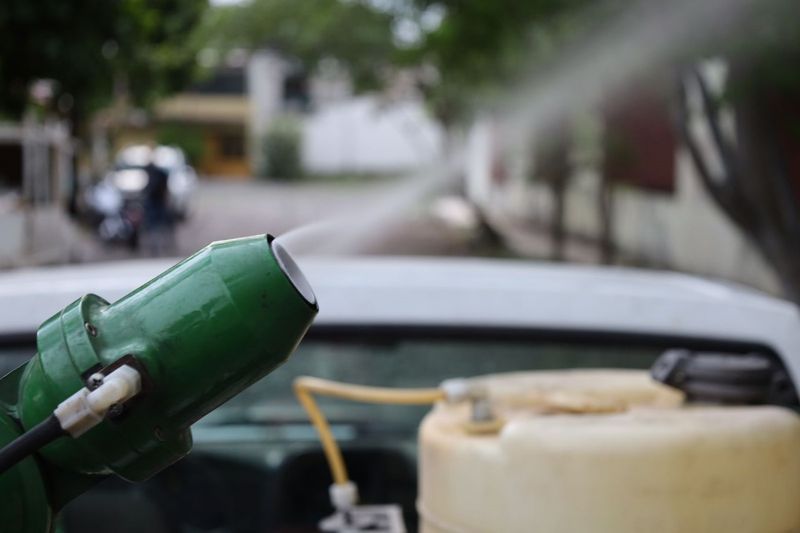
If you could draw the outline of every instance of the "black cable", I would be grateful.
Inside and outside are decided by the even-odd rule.
[[[50,416],[32,428],[15,439],[0,450],[0,476],[21,461],[58,438],[66,435],[66,433],[62,428],[58,419],[54,414]]]

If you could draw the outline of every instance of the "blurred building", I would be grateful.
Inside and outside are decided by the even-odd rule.
[[[323,65],[310,75],[301,64],[270,50],[246,52],[239,49],[214,68],[209,77],[195,84],[183,93],[164,99],[155,106],[151,119],[138,124],[128,122],[115,141],[115,148],[151,140],[182,145],[201,174],[230,178],[248,178],[260,173],[264,166],[263,148],[265,136],[276,121],[288,119],[298,123],[302,161],[306,171],[321,174],[401,172],[415,168],[435,160],[440,154],[442,134],[438,125],[427,115],[421,98],[408,88],[400,76],[384,95],[355,95],[349,77],[334,65]]]
[[[75,150],[68,126],[64,122],[52,121],[41,123],[29,118],[19,123],[6,122],[0,124],[0,267],[17,266],[30,263],[64,262],[69,259],[70,247],[74,230],[68,218],[66,207],[70,199]]]
[[[183,143],[196,143],[197,147],[188,151],[194,151],[195,163],[200,171],[208,175],[245,176],[250,175],[250,165],[247,154],[246,142],[251,115],[251,103],[247,95],[246,71],[240,67],[222,67],[208,79],[191,87],[189,91],[161,101],[155,108],[156,125],[161,128],[171,128],[176,138],[168,140],[181,142],[180,135],[184,136]]]

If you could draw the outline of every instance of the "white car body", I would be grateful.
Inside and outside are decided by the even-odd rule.
[[[796,384],[800,378],[800,314],[794,304],[740,286],[706,280],[684,274],[586,266],[537,264],[528,262],[475,259],[407,258],[372,258],[332,259],[300,258],[300,264],[319,299],[320,311],[315,326],[349,325],[460,328],[471,329],[494,328],[506,331],[582,332],[739,343],[767,348],[782,358]],[[40,323],[72,301],[91,291],[112,302],[174,264],[178,260],[134,260],[112,263],[28,269],[0,273],[0,336],[33,333]]]

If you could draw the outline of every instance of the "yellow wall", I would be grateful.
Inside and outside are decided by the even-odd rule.
[[[230,178],[245,178],[253,175],[247,155],[246,140],[246,127],[250,113],[249,101],[245,95],[192,94],[183,93],[165,99],[158,103],[155,109],[155,116],[159,122],[173,122],[196,127],[202,131],[204,152],[197,169],[200,174]],[[225,153],[223,147],[225,137],[241,137],[241,153]]]
[[[204,133],[204,153],[199,165],[198,172],[205,175],[217,176],[227,178],[247,178],[252,176],[252,172],[246,156],[246,152],[239,156],[228,156],[224,154],[221,147],[222,141],[221,137],[225,133],[209,128]]]
[[[249,100],[243,95],[204,95],[183,93],[161,100],[155,107],[155,116],[158,121],[174,121],[183,123],[214,124],[225,124],[233,126],[246,124],[250,113]]]

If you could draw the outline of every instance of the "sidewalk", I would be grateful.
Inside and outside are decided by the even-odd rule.
[[[507,247],[516,254],[526,258],[546,260],[552,258],[553,246],[549,228],[533,222],[497,212],[485,214],[489,223],[500,235]],[[570,262],[596,264],[601,262],[600,248],[596,243],[590,240],[566,234],[564,245],[564,262]]]
[[[28,211],[21,208],[0,212],[0,268],[7,268],[34,265],[64,263],[74,261],[75,244],[79,241],[78,229],[65,213],[59,207],[47,206]]]

